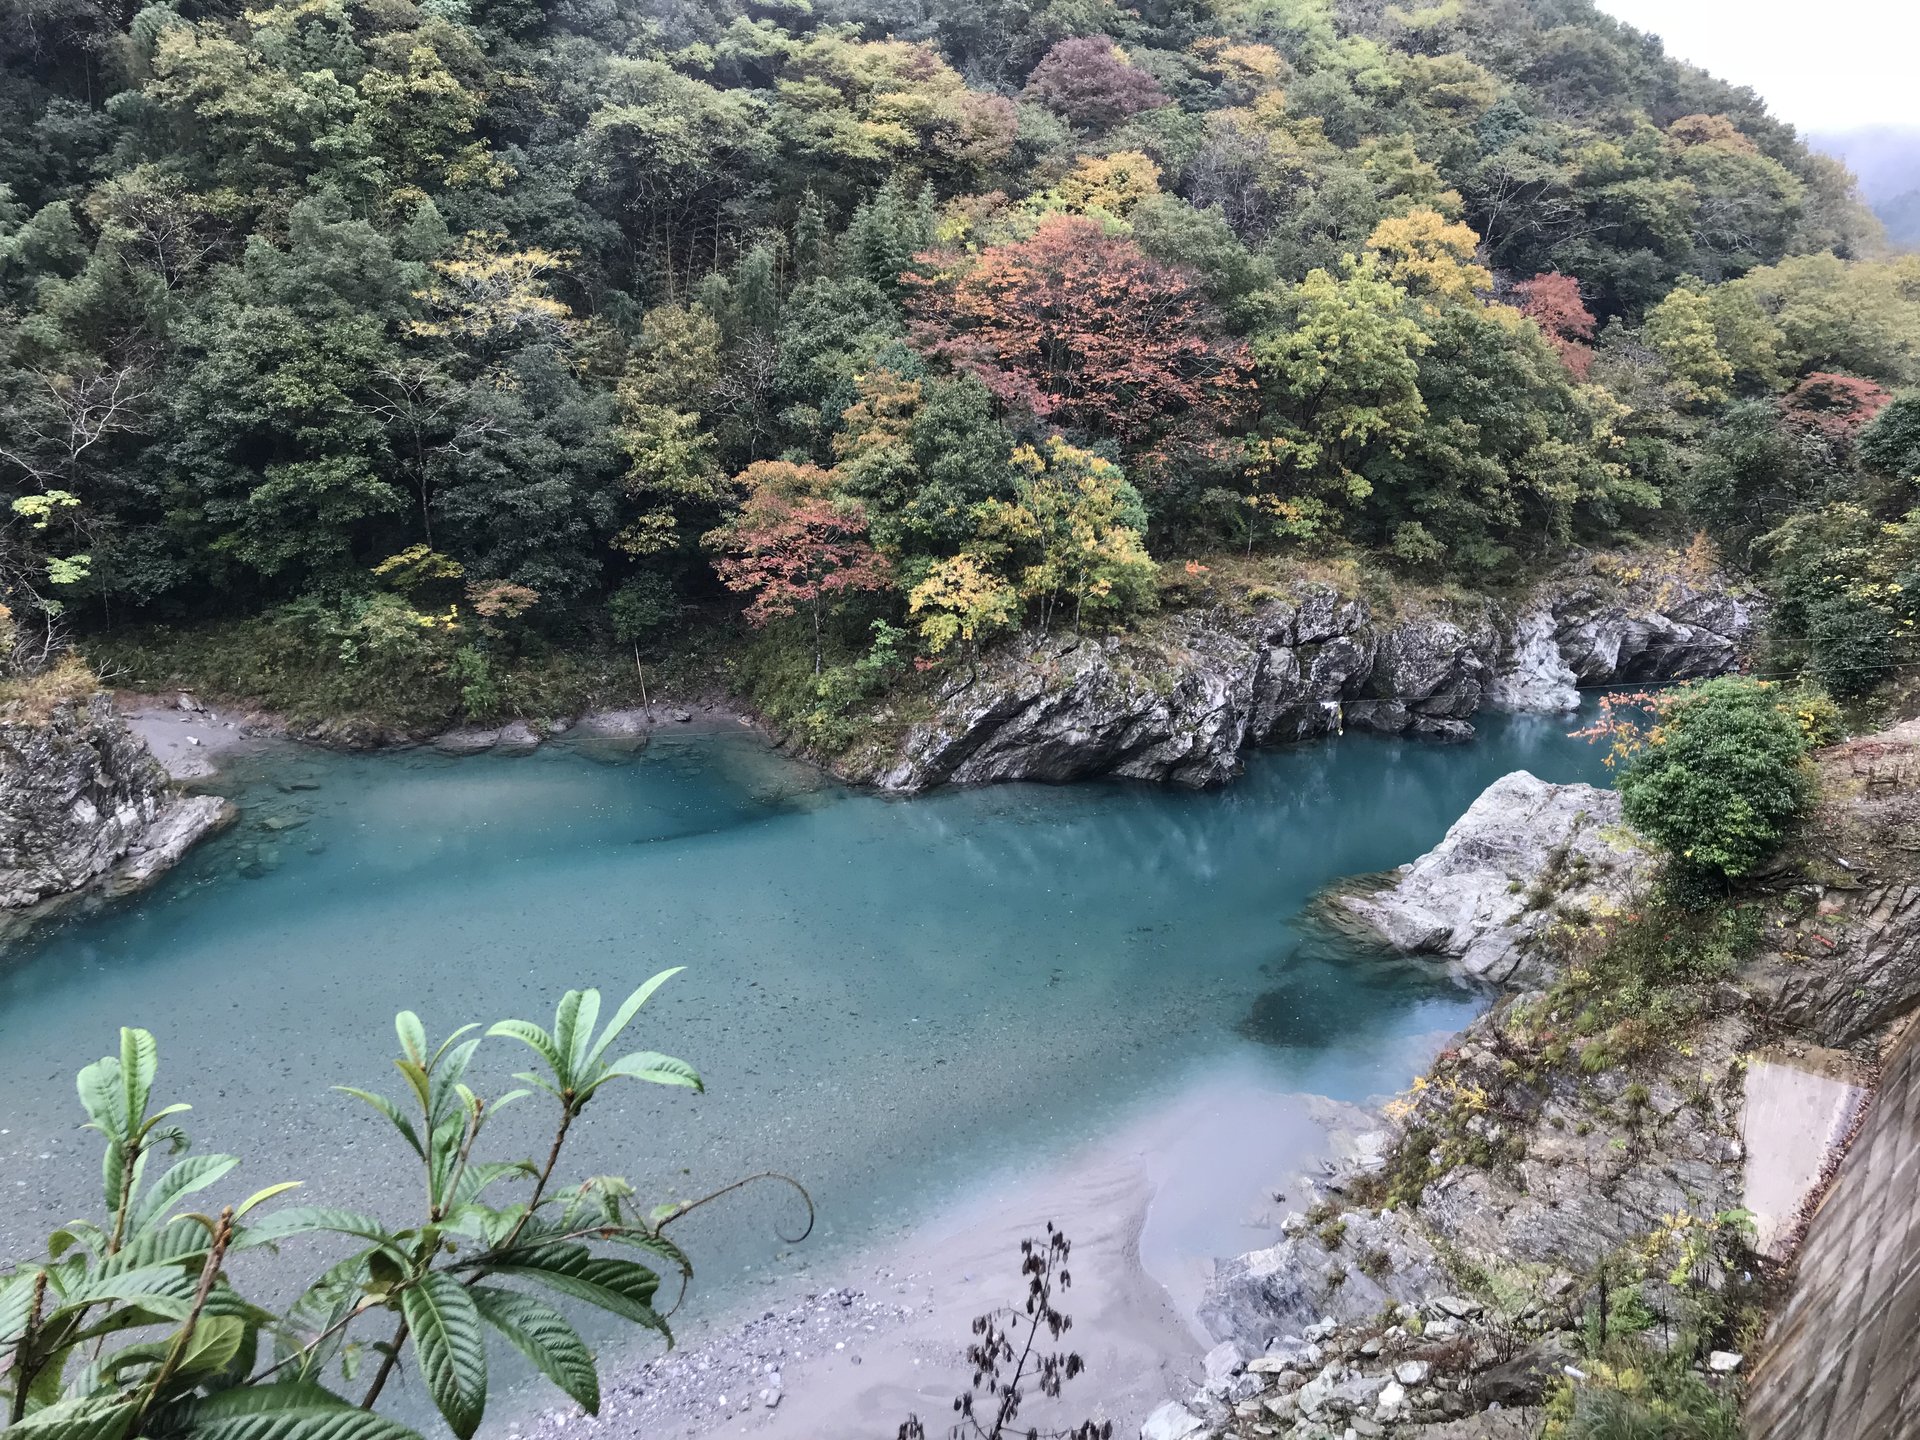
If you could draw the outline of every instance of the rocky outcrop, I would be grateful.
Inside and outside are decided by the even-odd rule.
[[[1290,1216],[1284,1239],[1274,1246],[1220,1262],[1196,1318],[1216,1340],[1235,1343],[1251,1355],[1264,1353],[1282,1336],[1299,1335],[1325,1318],[1348,1325],[1372,1319],[1397,1303],[1413,1302],[1446,1290],[1451,1283],[1430,1241],[1391,1212],[1357,1212],[1313,1226],[1302,1214]]]
[[[99,694],[88,699],[62,702],[43,720],[0,720],[0,912],[20,912],[105,882],[118,892],[140,887],[177,860],[194,841],[231,818],[232,806],[215,796],[177,797],[165,772],[115,712],[107,696]]]
[[[1920,719],[1829,749],[1820,759],[1820,805],[1796,841],[1791,865],[1777,866],[1774,881],[1795,896],[1792,918],[1770,934],[1770,943],[1750,973],[1753,992],[1780,1023],[1824,1046],[1857,1046],[1920,1005],[1920,875],[1916,875],[1913,854],[1920,841]]]
[[[1386,1108],[1397,1141],[1363,1149],[1307,1199],[1281,1244],[1219,1265],[1200,1316],[1215,1337],[1240,1352],[1249,1378],[1204,1384],[1182,1407],[1202,1421],[1194,1436],[1381,1434],[1398,1437],[1487,1435],[1500,1407],[1538,1405],[1548,1383],[1593,1379],[1566,1347],[1597,1305],[1623,1303],[1623,1283],[1674,1324],[1648,1334],[1656,1349],[1710,1293],[1726,1296],[1760,1267],[1746,1254],[1691,1251],[1690,1269],[1668,1268],[1680,1232],[1698,1235],[1730,1213],[1751,1214],[1759,1253],[1787,1262],[1858,1117],[1881,1048],[1920,1006],[1920,881],[1913,858],[1920,822],[1920,722],[1821,752],[1819,807],[1748,899],[1765,909],[1759,952],[1672,990],[1653,987],[1626,1000],[1579,987],[1506,996],[1453,1040],[1408,1094]],[[1619,903],[1645,880],[1644,863],[1606,843],[1611,798],[1518,775],[1495,784],[1435,851],[1398,873],[1378,926],[1414,947],[1459,954],[1495,945],[1529,922],[1508,912],[1508,884],[1556,906]],[[1458,1365],[1459,1379],[1389,1390],[1382,1384],[1399,1356]],[[1719,1349],[1695,1357],[1699,1383],[1735,1394],[1746,1357]],[[1644,1027],[1638,1007],[1663,1007],[1662,1026]],[[1545,978],[1522,962],[1511,978]]]
[[[1024,635],[989,655],[938,693],[932,717],[910,728],[895,751],[842,764],[849,777],[897,791],[1014,780],[1061,782],[1101,773],[1195,786],[1217,785],[1238,773],[1245,750],[1361,728],[1453,740],[1472,736],[1471,716],[1488,705],[1559,710],[1578,701],[1574,685],[1619,679],[1661,681],[1718,673],[1733,666],[1754,622],[1751,607],[1720,589],[1679,579],[1650,580],[1631,567],[1590,560],[1579,573],[1532,593],[1512,612],[1489,600],[1430,606],[1390,617],[1323,584],[1303,583],[1254,603],[1166,614],[1123,636]]]
[[[222,796],[192,795],[171,800],[105,878],[105,892],[116,897],[144,889],[181,861],[189,849],[200,840],[230,825],[238,817],[236,807]]]
[[[1653,858],[1621,831],[1619,794],[1582,784],[1554,785],[1521,771],[1503,777],[1482,794],[1433,850],[1394,873],[1385,885],[1332,896],[1332,912],[1402,953],[1444,956],[1475,979],[1514,986],[1535,983],[1548,977],[1539,942],[1546,929],[1572,914],[1614,912],[1653,877]]]

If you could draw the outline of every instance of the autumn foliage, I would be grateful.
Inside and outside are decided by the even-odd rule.
[[[1064,39],[1055,44],[1035,67],[1025,88],[1026,97],[1050,108],[1078,126],[1097,127],[1111,125],[1134,114],[1171,103],[1154,78],[1128,62],[1105,35]]]
[[[1830,445],[1846,445],[1887,406],[1893,397],[1886,389],[1872,381],[1855,376],[1816,371],[1798,382],[1780,401],[1782,413],[1788,424],[1812,433]]]
[[[716,572],[729,590],[754,597],[744,613],[756,627],[807,609],[812,619],[816,672],[821,665],[821,623],[824,606],[830,599],[889,587],[893,578],[890,564],[868,541],[866,515],[858,502],[789,491],[766,483],[753,492],[736,521],[715,538],[726,550],[714,562]],[[812,467],[783,466],[782,470],[798,472]]]
[[[1004,403],[1027,410],[1040,419],[1140,444],[1181,423],[1210,427],[1223,420],[1246,385],[1247,353],[1242,342],[1218,338],[1212,307],[1185,273],[1147,257],[1130,240],[1108,235],[1098,221],[1058,214],[1046,220],[1029,240],[990,247],[972,258],[936,253],[920,257],[932,275],[909,277],[915,341],[925,352],[973,373]]]
[[[1550,271],[1519,283],[1514,288],[1516,308],[1536,322],[1561,356],[1569,371],[1583,382],[1589,374],[1594,358],[1590,343],[1595,333],[1597,321],[1582,297],[1579,281],[1575,277]]]

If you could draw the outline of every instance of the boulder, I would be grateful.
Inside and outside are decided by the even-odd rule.
[[[1246,1357],[1241,1347],[1227,1340],[1211,1349],[1204,1358],[1205,1390],[1216,1395],[1225,1395],[1231,1387],[1234,1378],[1246,1370]]]
[[[171,797],[165,772],[127,727],[104,694],[60,703],[44,721],[0,720],[0,909],[22,909],[53,897],[79,890],[103,876],[146,834],[167,807]]]
[[[460,727],[441,733],[431,741],[433,748],[445,754],[460,756],[481,753],[492,750],[501,741],[502,731],[496,728],[472,727]]]
[[[1208,1431],[1208,1423],[1178,1402],[1168,1401],[1152,1412],[1140,1428],[1140,1440],[1194,1440]]]
[[[1652,877],[1653,859],[1620,834],[1620,796],[1586,785],[1553,785],[1521,770],[1502,778],[1484,792],[1431,852],[1399,870],[1380,888],[1334,896],[1334,918],[1368,931],[1401,953],[1444,955],[1474,978],[1519,986],[1543,978],[1531,947],[1559,913],[1622,905]]]
[[[1561,1377],[1564,1366],[1572,1360],[1571,1355],[1557,1343],[1547,1342],[1527,1350],[1511,1359],[1486,1368],[1473,1379],[1473,1393],[1478,1404],[1508,1406],[1532,1403],[1540,1399],[1550,1385]]]
[[[1265,1352],[1278,1340],[1276,1351],[1291,1358],[1298,1352],[1285,1347],[1283,1338],[1305,1334],[1309,1341],[1326,1332],[1317,1316],[1346,1325],[1377,1317],[1389,1303],[1417,1301],[1447,1284],[1445,1273],[1431,1245],[1397,1212],[1350,1211],[1342,1217],[1340,1231],[1300,1228],[1271,1247],[1219,1262],[1198,1311],[1199,1322],[1215,1340],[1236,1342],[1245,1353]]]

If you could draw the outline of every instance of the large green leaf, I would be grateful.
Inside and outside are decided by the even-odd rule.
[[[156,1265],[197,1266],[204,1258],[211,1245],[211,1233],[199,1220],[186,1216],[181,1216],[135,1237],[118,1252],[100,1261],[93,1273],[97,1276],[106,1277]]]
[[[136,1417],[138,1407],[136,1398],[116,1396],[78,1399],[60,1402],[39,1410],[7,1429],[8,1440],[122,1440]]]
[[[615,1013],[588,1057],[589,1065],[597,1064],[655,991],[668,980],[680,973],[686,967],[672,967],[653,976],[633,992]]]
[[[188,1157],[176,1163],[148,1189],[137,1205],[129,1227],[129,1233],[136,1236],[146,1232],[161,1220],[176,1201],[215,1183],[239,1163],[238,1157],[227,1155],[203,1155]]]
[[[158,1066],[157,1042],[150,1032],[142,1028],[122,1027],[121,1035],[120,1075],[125,1128],[122,1134],[133,1135],[140,1129],[146,1112]]]
[[[516,1177],[529,1178],[537,1174],[537,1168],[526,1160],[508,1162],[473,1162],[462,1172],[451,1196],[447,1197],[450,1209],[455,1209],[472,1203],[488,1188],[504,1179]]]
[[[26,1327],[32,1308],[32,1299],[39,1269],[24,1269],[0,1281],[0,1348],[18,1338]]]
[[[667,1326],[650,1304],[660,1284],[656,1272],[634,1261],[593,1255],[585,1246],[565,1244],[514,1249],[487,1263],[489,1273],[527,1279],[666,1334]]]
[[[480,1314],[469,1290],[444,1272],[430,1271],[402,1292],[401,1303],[429,1394],[459,1440],[469,1440],[483,1419],[488,1389],[485,1346]]]
[[[623,1056],[608,1067],[609,1076],[621,1076],[658,1084],[682,1086],[704,1092],[703,1082],[692,1066],[676,1058],[650,1051],[640,1051]]]
[[[461,1083],[480,1042],[477,1038],[455,1046],[443,1053],[432,1075],[431,1089],[433,1113],[439,1116],[454,1096],[462,1090]]]
[[[428,1063],[427,1042],[423,1025],[418,1015],[410,1010],[404,1010],[396,1015],[395,1026],[404,1057],[424,1067]]]
[[[408,1257],[390,1232],[376,1219],[362,1213],[335,1207],[305,1205],[287,1207],[244,1229],[236,1237],[231,1248],[237,1250],[278,1242],[298,1236],[317,1233],[333,1233],[349,1236],[387,1250],[404,1262]]]
[[[176,1374],[198,1375],[225,1370],[240,1352],[249,1328],[242,1319],[230,1316],[203,1315],[198,1320],[176,1366]]]
[[[274,1353],[276,1361],[290,1361],[296,1354],[302,1357],[296,1371],[289,1374],[288,1379],[307,1379],[324,1372],[345,1341],[344,1330],[334,1331],[336,1323],[344,1320],[362,1298],[363,1286],[370,1273],[366,1254],[358,1254],[335,1263],[315,1279],[287,1311],[284,1322],[274,1330]]]
[[[575,1331],[555,1309],[530,1296],[508,1290],[485,1286],[473,1288],[472,1297],[483,1318],[520,1350],[551,1381],[589,1413],[598,1414],[600,1399],[597,1371],[592,1355]]]
[[[552,1038],[553,1044],[564,1063],[560,1076],[563,1088],[579,1078],[579,1066],[590,1046],[592,1025],[596,1024],[601,999],[596,989],[566,991],[558,1005]]]
[[[530,1022],[522,1020],[503,1020],[490,1027],[486,1033],[490,1036],[517,1039],[534,1050],[558,1073],[563,1069],[562,1058],[553,1041],[544,1029]]]
[[[112,1057],[104,1057],[78,1071],[76,1085],[80,1101],[89,1117],[92,1126],[111,1139],[125,1139],[123,1102],[119,1060]]]
[[[413,1124],[389,1099],[376,1093],[353,1087],[335,1086],[335,1090],[361,1100],[375,1109],[389,1120],[401,1134],[417,1155],[424,1155],[424,1149]]]
[[[59,1286],[58,1307],[63,1310],[111,1301],[138,1301],[144,1305],[153,1305],[163,1313],[171,1313],[171,1305],[156,1305],[161,1301],[185,1303],[190,1300],[197,1286],[197,1274],[177,1264],[155,1264],[109,1273],[83,1275]],[[49,1296],[50,1309],[55,1301]]]
[[[416,1432],[374,1412],[362,1410],[319,1386],[304,1381],[241,1387],[199,1399],[168,1414],[166,1424],[155,1428],[192,1436],[192,1440],[421,1440]]]
[[[654,1254],[679,1270],[685,1278],[691,1279],[693,1272],[692,1262],[683,1250],[663,1235],[650,1234],[639,1230],[627,1229],[614,1232],[604,1237],[610,1241]]]

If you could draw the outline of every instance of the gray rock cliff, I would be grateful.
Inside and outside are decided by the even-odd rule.
[[[104,693],[61,703],[44,719],[0,719],[0,912],[16,912],[84,890],[111,875],[114,890],[138,888],[180,857],[193,841],[232,818],[230,803],[212,796],[179,797],[171,789],[165,771],[121,719]]]
[[[1256,604],[1174,612],[1117,637],[1024,634],[951,679],[936,699],[935,714],[910,729],[895,752],[842,765],[847,777],[896,791],[1013,780],[1060,782],[1104,774],[1200,787],[1222,783],[1239,772],[1244,751],[1355,728],[1452,740],[1472,736],[1471,716],[1484,707],[1563,710],[1577,703],[1576,685],[1616,680],[1667,681],[1719,673],[1735,665],[1755,623],[1753,608],[1715,583],[1643,578],[1633,567],[1589,561],[1583,571],[1540,588],[1510,611],[1489,600],[1466,601],[1388,618],[1323,584],[1301,583]]]

